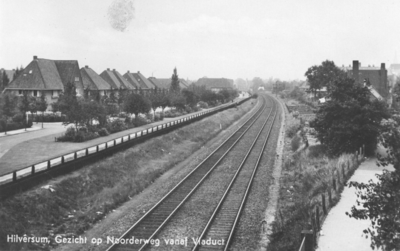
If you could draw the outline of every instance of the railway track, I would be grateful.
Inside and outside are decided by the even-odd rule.
[[[255,124],[260,124],[260,117],[264,114],[268,113],[268,117],[263,123],[263,129],[271,114],[273,109],[268,108],[266,102],[265,98],[261,98],[262,104],[252,117],[250,118],[226,140],[204,160],[191,172],[144,215],[130,228],[107,249],[107,251],[116,250],[143,250],[149,245],[153,244],[157,235],[180,208],[189,198],[209,175],[219,164],[236,144],[245,136],[247,131]],[[262,129],[258,132],[258,137],[261,133]],[[249,154],[246,155],[246,159],[249,155]]]

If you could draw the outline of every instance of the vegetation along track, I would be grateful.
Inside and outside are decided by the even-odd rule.
[[[155,205],[145,214],[129,229],[118,239],[122,243],[113,245],[107,250],[143,250],[146,246],[145,242],[151,245],[156,236],[165,225],[200,185],[212,171],[224,158],[229,152],[241,139],[252,126],[260,123],[264,124],[265,117],[267,113],[271,114],[271,109],[267,109],[265,98],[261,98],[263,104],[259,110],[247,121],[202,162]],[[123,240],[135,240],[133,244],[125,241]],[[264,119],[259,119],[260,117]]]

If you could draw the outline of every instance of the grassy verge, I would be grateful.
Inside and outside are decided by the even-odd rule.
[[[316,206],[321,206],[320,196],[328,192],[332,192],[332,199],[328,207],[330,208],[337,203],[340,198],[340,193],[343,188],[343,180],[341,177],[342,184],[337,183],[338,187],[335,191],[333,187],[332,179],[338,177],[338,170],[342,170],[344,166],[349,167],[353,170],[359,164],[353,155],[347,154],[334,159],[330,159],[324,155],[325,149],[320,145],[315,145],[301,151],[293,152],[292,145],[292,139],[288,137],[285,140],[284,156],[285,160],[282,169],[282,174],[279,205],[275,222],[273,226],[273,232],[270,236],[270,241],[268,249],[272,251],[279,250],[296,250],[300,247],[301,241],[300,235],[302,230],[310,228],[311,219],[315,218],[314,213]],[[291,127],[289,122],[288,128]]]
[[[0,220],[2,224],[0,231],[0,250],[19,249],[35,250],[39,249],[48,250],[56,245],[52,237],[58,234],[68,237],[81,234],[95,223],[104,218],[106,214],[145,189],[156,179],[176,164],[182,161],[231,124],[242,116],[254,106],[250,102],[246,102],[237,109],[230,109],[184,127],[159,137],[151,139],[141,144],[102,160],[74,173],[55,181],[50,182],[50,189],[38,188],[7,200],[0,203]],[[6,234],[14,234],[31,236],[50,237],[51,241],[50,245],[22,244],[14,244],[6,243]]]

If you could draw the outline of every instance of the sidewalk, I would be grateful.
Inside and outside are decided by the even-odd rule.
[[[339,202],[329,213],[322,227],[319,240],[317,251],[336,251],[340,250],[353,251],[368,251],[373,250],[370,246],[370,239],[366,239],[365,236],[362,236],[364,230],[370,225],[370,220],[358,220],[348,217],[344,212],[350,212],[352,206],[356,204],[357,197],[355,193],[356,189],[353,187],[345,187],[341,195],[341,198]],[[393,170],[392,166],[384,168],[376,166],[376,158],[370,158],[363,162],[350,179],[349,182],[354,181],[367,183],[370,179],[376,181],[377,179],[374,174],[381,174],[383,169]],[[384,153],[383,149],[379,149],[379,153]]]
[[[25,133],[33,131],[39,130],[43,129],[40,127],[42,126],[41,123],[39,124],[33,124],[31,128],[21,129],[15,130],[4,132],[0,132],[0,137],[10,136],[18,134]]]

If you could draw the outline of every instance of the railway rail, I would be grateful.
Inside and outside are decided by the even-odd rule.
[[[145,214],[118,239],[121,243],[116,243],[110,246],[106,251],[123,250],[143,250],[147,247],[152,244],[156,237],[194,192],[200,187],[203,182],[221,162],[231,150],[246,134],[254,125],[262,123],[261,131],[260,129],[256,138],[242,162],[241,167],[246,163],[246,159],[250,156],[252,148],[256,145],[257,140],[264,130],[265,126],[270,119],[272,113],[274,113],[271,128],[276,117],[275,104],[272,108],[267,106],[267,101],[263,96],[261,107],[239,128],[215,150],[195,168]],[[247,194],[252,182],[250,182],[247,189],[245,193]],[[130,243],[122,240],[132,240],[135,244]],[[239,177],[240,169],[234,177]],[[256,165],[257,166],[262,154],[258,154],[260,155]],[[240,204],[243,206],[245,199],[243,199]],[[237,213],[236,222],[241,212]],[[221,210],[217,208],[214,215]],[[253,178],[256,171],[256,167],[252,176]],[[265,118],[264,114],[268,114],[266,120]],[[234,230],[236,223],[232,225]],[[262,149],[266,146],[264,142]],[[208,231],[205,228],[204,234]],[[236,186],[232,180],[232,185]],[[199,248],[196,245],[194,249]],[[224,193],[229,195],[229,192]],[[222,205],[223,199],[220,204]]]

